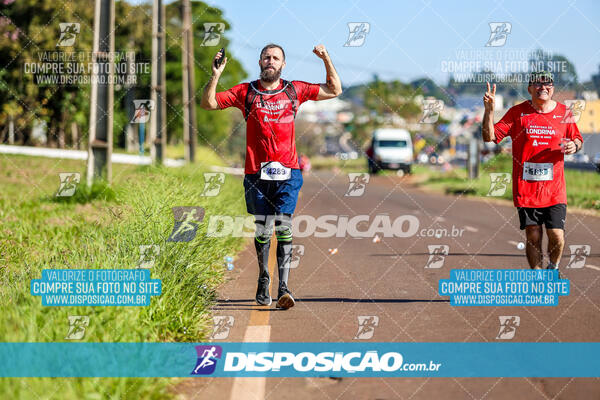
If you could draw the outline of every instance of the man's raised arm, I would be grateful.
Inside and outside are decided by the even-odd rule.
[[[490,88],[489,82],[487,82],[487,90],[483,98],[484,106],[484,110],[485,108],[482,124],[482,137],[485,142],[489,142],[494,141],[495,137],[494,130],[494,105],[496,88],[496,84],[493,85],[493,89]]]
[[[312,50],[316,55],[323,60],[326,70],[326,84],[321,84],[316,101],[330,99],[339,96],[342,92],[342,88],[341,81],[327,51],[326,50],[324,45],[318,45]]]
[[[205,86],[203,92],[200,105],[203,109],[210,110],[218,110],[219,106],[216,97],[216,88],[220,77],[227,63],[227,56],[219,67],[215,67],[215,61],[222,57],[222,53],[219,51],[215,56],[211,64],[212,70],[212,74],[209,80]]]

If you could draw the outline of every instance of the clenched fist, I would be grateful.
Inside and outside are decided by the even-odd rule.
[[[314,53],[320,58],[324,60],[329,56],[326,49],[324,45],[320,44],[316,46],[315,46],[313,50],[313,54]]]

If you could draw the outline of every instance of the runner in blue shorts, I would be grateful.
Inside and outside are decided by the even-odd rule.
[[[223,92],[216,93],[218,80],[226,65],[227,57],[218,67],[216,62],[223,56],[219,51],[213,61],[212,76],[204,89],[201,105],[204,109],[215,110],[236,107],[241,110],[247,122],[246,131],[246,153],[244,185],[247,211],[255,216],[256,227],[255,244],[258,259],[259,273],[256,301],[259,305],[270,305],[272,301],[269,291],[270,278],[268,268],[269,249],[274,225],[277,241],[277,257],[279,276],[277,307],[285,309],[294,306],[295,301],[288,287],[288,280],[292,249],[292,215],[295,210],[299,192],[303,182],[296,149],[294,121],[299,105],[308,100],[318,101],[334,98],[342,93],[341,81],[324,46],[319,44],[312,50],[324,63],[327,75],[325,84],[312,84],[301,81],[287,81],[280,78],[282,70],[286,66],[284,49],[279,45],[269,44],[262,49],[259,60],[261,72],[259,80],[237,85]]]

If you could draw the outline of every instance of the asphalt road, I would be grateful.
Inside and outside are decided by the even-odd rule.
[[[295,243],[305,247],[298,266],[291,271],[290,287],[297,300],[296,307],[288,311],[256,306],[253,300],[256,288],[257,268],[253,244],[240,254],[214,310],[215,315],[235,319],[225,341],[322,342],[351,342],[360,340],[382,342],[499,342],[500,316],[519,316],[520,323],[511,342],[598,342],[600,322],[600,218],[568,212],[566,224],[566,246],[561,269],[571,285],[571,295],[561,298],[558,307],[452,307],[447,298],[438,296],[438,281],[449,276],[449,269],[484,268],[528,268],[523,250],[515,245],[525,239],[519,228],[516,210],[511,205],[487,199],[477,200],[424,192],[413,187],[409,178],[373,176],[361,197],[344,196],[350,186],[347,173],[316,172],[306,178],[295,216],[345,215],[349,216],[387,214],[392,220],[400,216],[415,216],[419,224],[417,235],[403,238],[383,237],[378,242],[370,238],[334,237],[320,238],[313,235],[295,239]],[[185,398],[238,399],[502,399],[600,399],[600,378],[345,378],[189,378],[173,389]],[[592,245],[584,268],[565,269],[570,257],[569,245]],[[430,245],[448,245],[449,252],[440,268],[427,268]],[[379,322],[369,338],[358,334],[360,316],[376,316]],[[435,237],[435,229],[446,229],[450,236]],[[269,266],[274,269],[274,253]]]

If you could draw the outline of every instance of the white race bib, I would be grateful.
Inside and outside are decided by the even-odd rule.
[[[281,181],[290,179],[291,175],[291,168],[285,167],[280,163],[272,161],[274,162],[261,162],[261,173],[260,180]]]
[[[523,166],[523,180],[536,181],[548,181],[553,180],[553,163],[535,163],[525,162]]]

